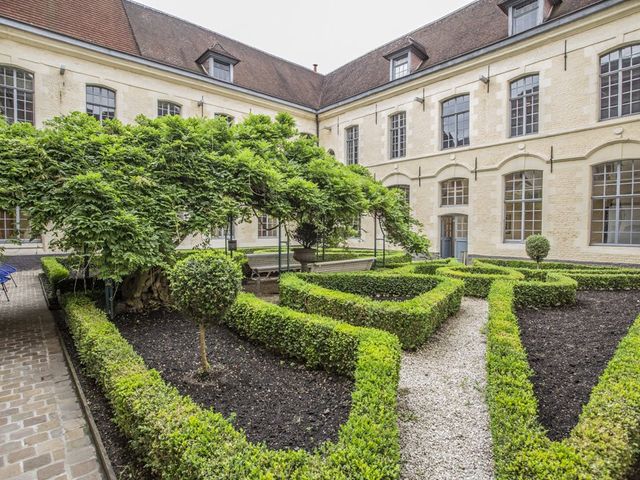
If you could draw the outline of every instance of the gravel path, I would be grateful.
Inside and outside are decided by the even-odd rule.
[[[401,366],[399,397],[399,420],[403,467],[402,478],[407,480],[411,479],[458,480],[466,479],[481,480],[494,478],[488,410],[485,399],[486,373],[485,366],[486,336],[484,332],[488,314],[486,300],[464,298],[459,313],[446,321],[440,330],[418,351],[404,353]]]

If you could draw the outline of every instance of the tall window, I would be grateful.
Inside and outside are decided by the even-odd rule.
[[[462,178],[455,178],[441,182],[441,206],[445,206],[468,205],[468,200],[469,184],[468,179]]]
[[[540,18],[539,0],[525,0],[516,4],[510,8],[510,30],[511,36],[530,29],[538,25]]]
[[[354,220],[351,226],[351,227],[354,231],[354,235],[350,238],[361,238],[362,234],[362,218],[361,216],[357,216]]]
[[[390,155],[391,159],[400,158],[406,155],[406,112],[401,112],[395,114],[390,117]]]
[[[532,234],[540,234],[542,230],[542,171],[532,170],[518,172],[505,176],[505,216],[504,241],[523,241]]]
[[[116,105],[115,100],[116,96],[116,92],[110,89],[104,87],[98,86],[87,85],[86,90],[86,107],[87,113],[93,116],[97,119],[101,121],[105,119],[111,119],[115,118],[115,111]]]
[[[399,185],[394,185],[387,187],[390,189],[396,189],[400,191],[403,194],[405,202],[409,205],[410,205],[410,186],[405,184],[397,184]]]
[[[216,79],[228,82],[232,82],[232,63],[216,58],[211,58],[209,66],[209,74]]]
[[[5,66],[0,66],[0,112],[4,117],[8,123],[23,122],[34,123],[34,114],[33,101],[34,93],[33,74],[25,71]]]
[[[347,165],[358,164],[359,160],[359,126],[353,126],[346,129],[346,161]]]
[[[592,206],[591,235],[591,244],[640,245],[640,160],[623,160],[593,166]]]
[[[12,240],[29,240],[31,235],[29,218],[27,212],[17,208],[9,210],[0,210],[0,243]]]
[[[511,106],[511,137],[538,133],[539,119],[539,75],[530,75],[511,82],[510,96]]]
[[[464,94],[448,100],[442,103],[442,148],[444,149],[465,146],[470,144],[469,135],[469,94]]]
[[[258,218],[258,238],[276,238],[278,235],[278,223],[277,219],[265,214]]]
[[[167,101],[158,101],[158,117],[170,115],[181,115],[181,106],[175,103]]]
[[[640,43],[619,49],[602,56],[600,60],[600,118],[603,120],[640,113]]]
[[[391,81],[405,76],[410,73],[409,60],[409,53],[405,53],[391,59]]]

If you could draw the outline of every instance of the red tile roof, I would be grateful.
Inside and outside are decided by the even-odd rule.
[[[150,60],[204,75],[196,60],[211,47],[216,45],[240,61],[234,68],[234,84],[258,92],[303,106],[314,108],[331,105],[390,82],[388,60],[383,57],[390,52],[406,47],[408,39],[423,47],[428,56],[417,69],[423,70],[503,40],[508,37],[508,18],[499,6],[500,0],[478,0],[453,13],[386,44],[341,67],[325,76],[227,37],[162,12],[128,0],[0,0],[0,15],[111,49],[143,57]],[[603,0],[565,0],[552,10],[550,18],[555,19]]]

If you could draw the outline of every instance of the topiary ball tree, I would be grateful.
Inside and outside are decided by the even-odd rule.
[[[540,268],[540,264],[547,256],[549,252],[550,248],[550,244],[547,238],[539,234],[529,236],[526,240],[526,251],[529,257],[537,263],[537,267]]]
[[[215,252],[203,252],[193,254],[178,262],[168,273],[173,303],[199,326],[199,348],[203,373],[209,373],[211,368],[207,358],[207,352],[205,338],[206,326],[216,322],[220,322],[227,310],[234,304],[241,286],[242,272],[239,264],[223,254]]]

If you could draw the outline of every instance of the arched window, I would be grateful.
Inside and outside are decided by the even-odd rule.
[[[222,118],[227,120],[228,125],[232,125],[234,122],[234,118],[232,115],[224,113],[215,113],[214,116],[214,118]]]
[[[181,106],[173,102],[167,101],[158,101],[158,117],[171,115],[175,115],[180,116],[181,114]]]
[[[97,119],[101,121],[105,119],[111,119],[115,118],[116,106],[116,92],[105,87],[92,85],[86,85],[86,110],[88,114],[93,116]]]
[[[600,118],[603,120],[640,113],[640,43],[615,50],[600,57]]]
[[[447,100],[442,103],[442,149],[465,146],[470,144],[470,98],[469,94],[464,94]]]
[[[34,78],[32,73],[8,66],[0,66],[0,112],[4,117],[8,123],[23,122],[34,123]]]
[[[452,179],[446,180],[441,183],[441,206],[445,206],[468,205],[469,185],[468,179],[462,178],[454,178]]]
[[[538,133],[539,119],[539,76],[537,74],[527,76],[514,81],[510,83],[511,131],[512,137]]]
[[[410,186],[406,184],[398,184],[396,185],[392,185],[387,188],[391,189],[395,189],[399,190],[403,193],[405,201],[406,201],[407,205],[410,205]]]
[[[640,160],[624,160],[605,163],[593,167],[592,200],[591,231],[591,244],[640,245]]]
[[[505,175],[505,194],[504,198],[505,204],[504,238],[505,242],[516,241],[524,241],[529,235],[542,233],[542,188],[543,172],[536,170],[527,170]]]

